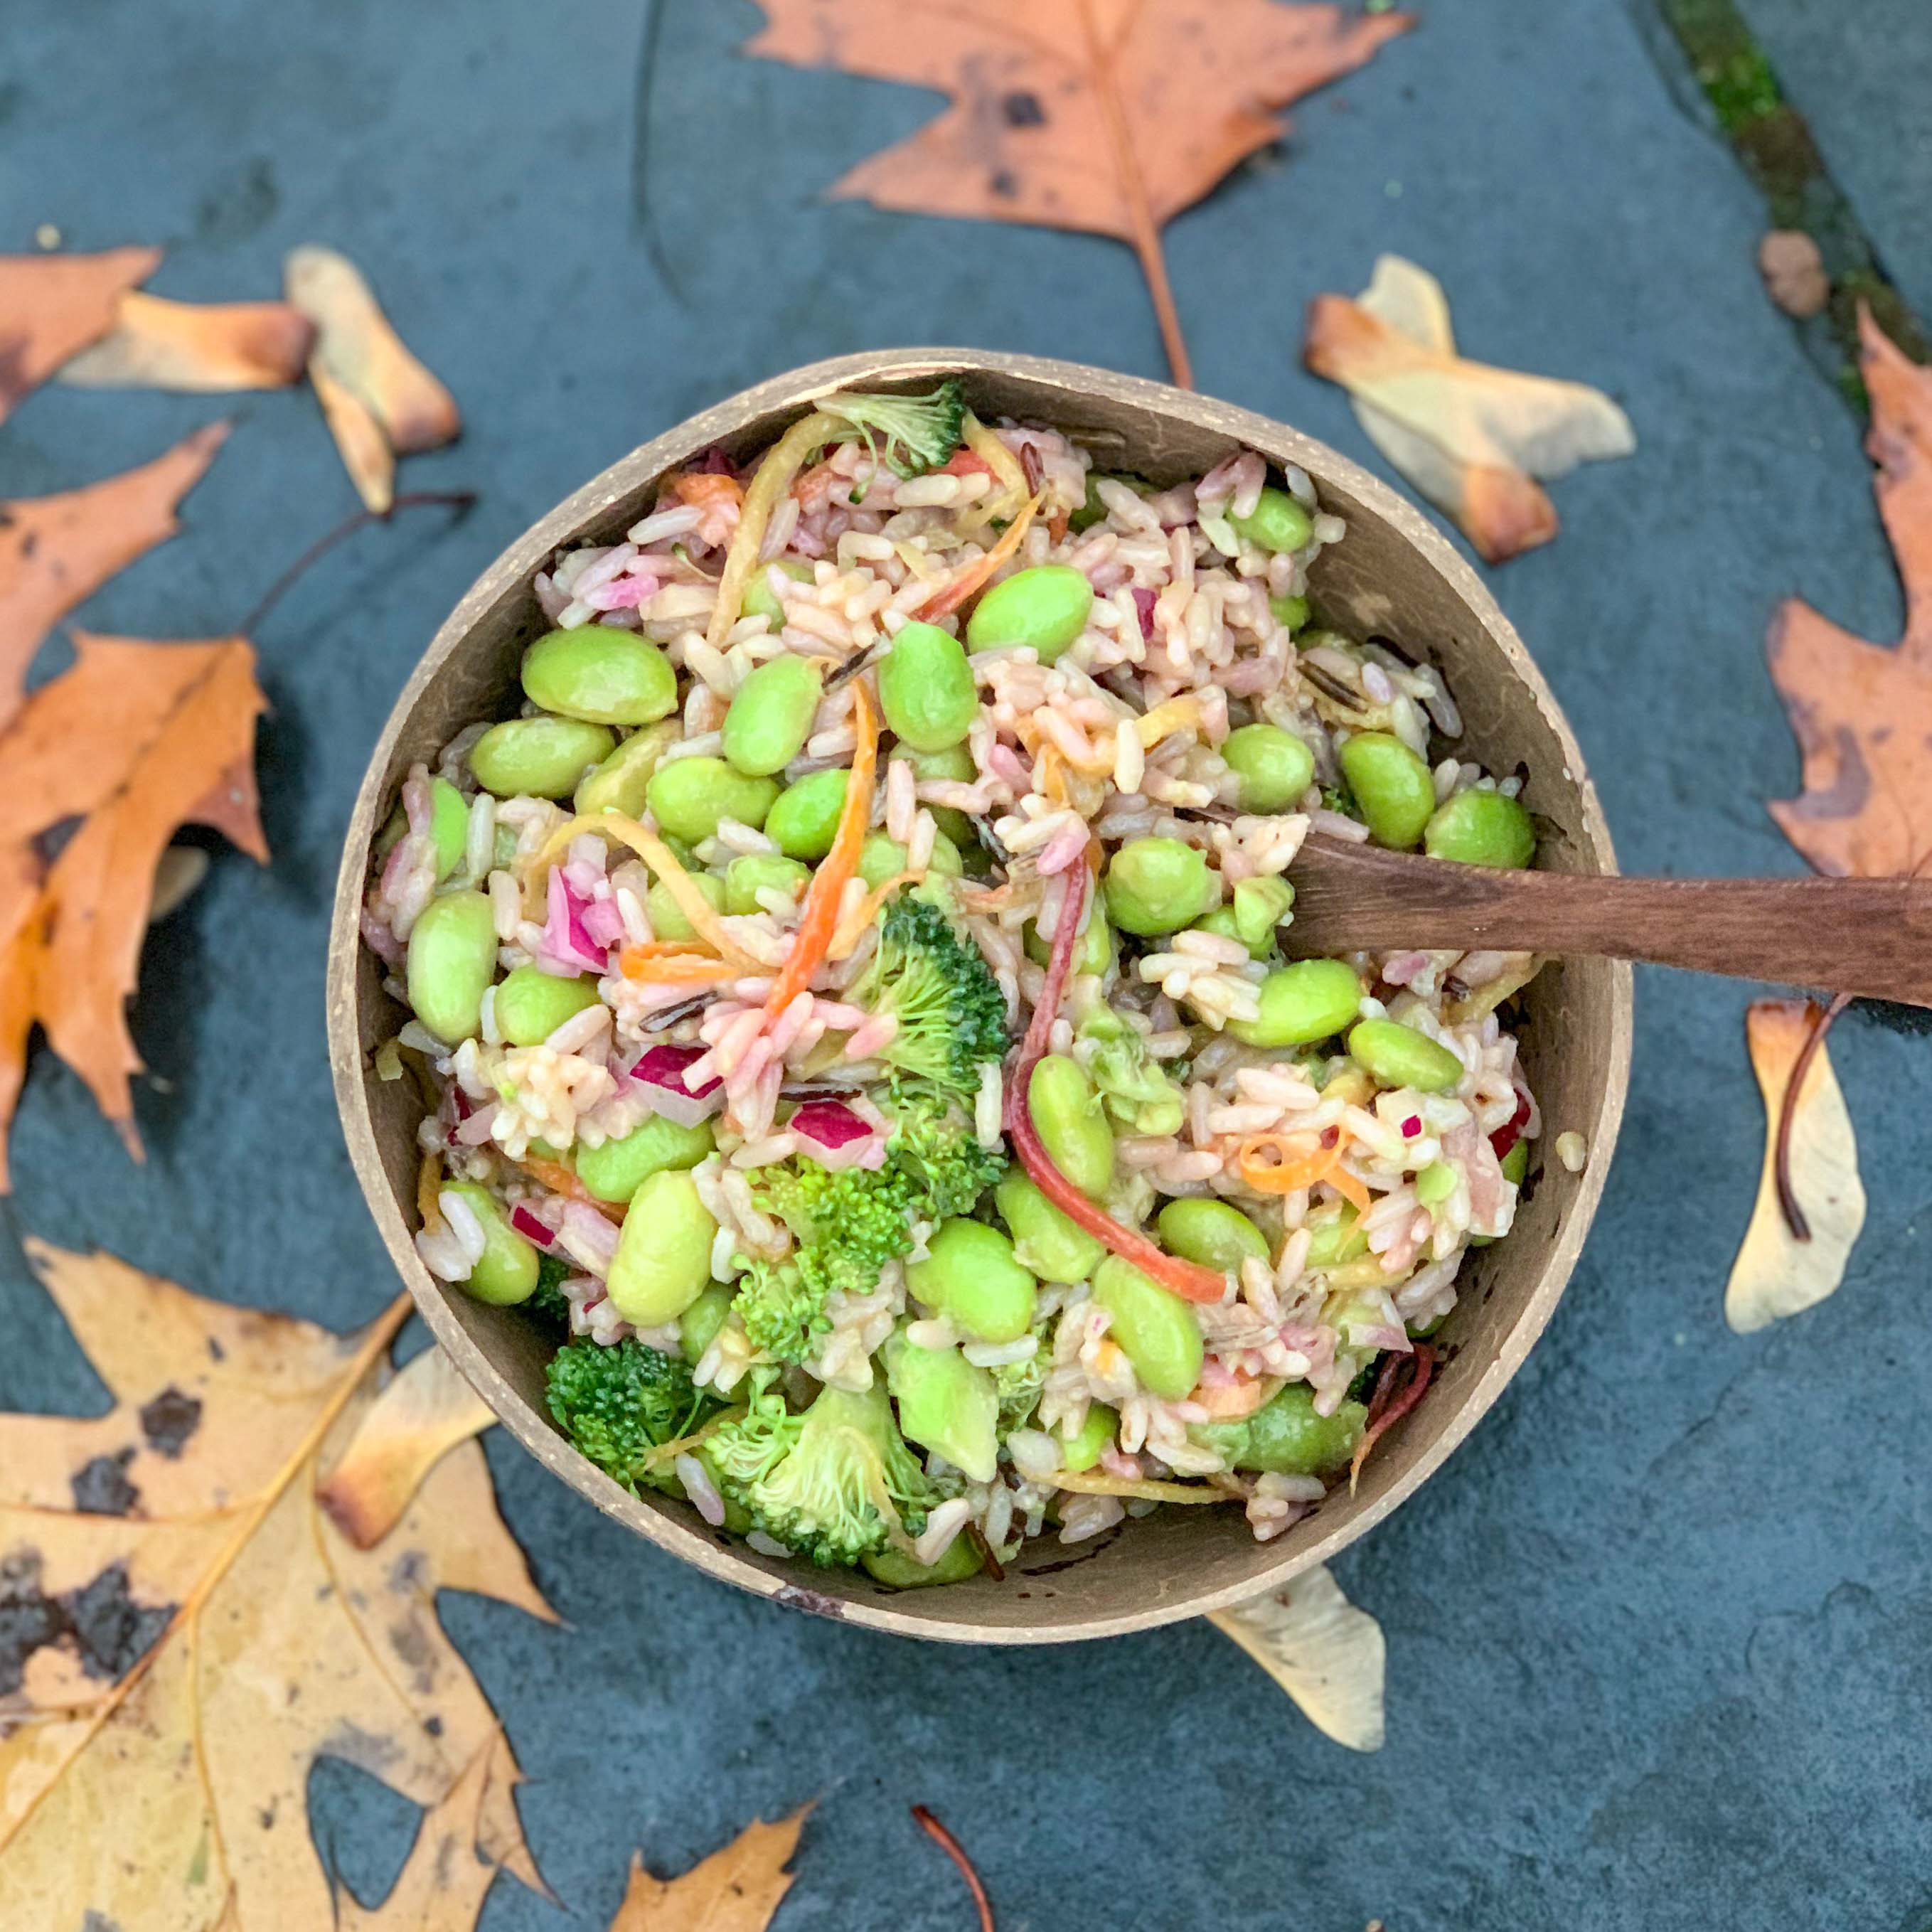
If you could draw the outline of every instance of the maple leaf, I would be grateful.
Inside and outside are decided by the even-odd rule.
[[[1364,433],[1418,490],[1450,515],[1487,562],[1500,562],[1552,539],[1559,528],[1556,509],[1538,480],[1561,477],[1581,461],[1627,455],[1636,446],[1628,417],[1610,398],[1588,386],[1495,368],[1463,358],[1456,349],[1448,302],[1436,277],[1397,255],[1378,257],[1369,289],[1356,300],[1327,293],[1309,307],[1303,358],[1311,371],[1348,388]]]
[[[775,1823],[755,1820],[740,1836],[678,1879],[666,1880],[654,1877],[634,1854],[629,1884],[608,1932],[764,1932],[793,1882],[794,1874],[786,1870],[811,1807],[808,1804]]]
[[[411,1306],[404,1296],[362,1334],[343,1338],[303,1321],[212,1302],[105,1256],[81,1256],[31,1241],[28,1256],[115,1402],[98,1419],[0,1414],[0,1887],[10,1926],[167,1928],[170,1932],[277,1932],[339,1925],[364,1932],[470,1932],[497,1868],[542,1890],[516,1810],[517,1768],[497,1718],[434,1614],[435,1592],[448,1587],[486,1594],[554,1622],[500,1515],[481,1449],[466,1442],[440,1460],[388,1539],[363,1552],[337,1533],[316,1490],[380,1394],[390,1342]],[[416,1849],[386,1904],[372,1912],[337,1894],[310,1836],[305,1798],[311,1768],[325,1756],[351,1761],[427,1809]]]
[[[178,531],[175,509],[206,470],[229,433],[227,424],[215,423],[196,431],[152,462],[80,489],[36,499],[0,501],[0,728],[18,710],[29,664],[52,626],[117,572]]]
[[[170,644],[76,633],[74,665],[34,692],[0,736],[0,760],[10,782],[0,794],[0,1192],[6,1188],[5,1131],[23,1082],[29,1035],[38,1021],[55,1051],[77,1072],[138,1159],[129,1078],[141,1064],[127,1028],[124,1004],[134,989],[158,866],[175,830],[189,822],[212,826],[259,860],[266,861],[252,764],[255,720],[266,706],[254,677],[253,650],[240,638]],[[72,825],[71,835],[50,862],[42,855],[44,836]]]
[[[1384,1740],[1385,1640],[1375,1618],[1351,1604],[1326,1566],[1317,1566],[1276,1590],[1209,1616],[1209,1620],[1248,1653],[1326,1736],[1353,1750],[1378,1750]]]
[[[0,421],[4,421],[15,404],[113,325],[121,297],[150,274],[162,258],[158,248],[127,248],[94,254],[0,256]]]
[[[1895,647],[1880,647],[1840,628],[1800,600],[1786,601],[1774,619],[1766,648],[1772,676],[1783,698],[1802,754],[1802,790],[1798,799],[1772,803],[1770,812],[1789,840],[1816,869],[1834,876],[1921,875],[1932,868],[1932,371],[1913,364],[1862,310],[1862,372],[1873,406],[1866,450],[1879,468],[1874,488],[1906,595],[1905,632]]]
[[[1853,1126],[1825,1046],[1820,1009],[1804,1000],[1767,1000],[1753,1003],[1747,1015],[1748,1044],[1765,1104],[1767,1138],[1757,1199],[1727,1285],[1724,1309],[1728,1324],[1737,1333],[1750,1333],[1823,1300],[1838,1288],[1867,1213]],[[1804,1232],[1793,1228],[1792,1204]]]
[[[1285,136],[1288,124],[1276,110],[1361,65],[1412,21],[1397,12],[1360,17],[1332,4],[1280,4],[1275,0],[760,0],[768,22],[744,51],[774,60],[936,88],[953,97],[951,107],[913,136],[850,170],[830,191],[890,209],[1034,224],[1107,235],[1133,245],[1150,286],[1174,381],[1191,385],[1189,362],[1165,266],[1160,230],[1174,215],[1206,196],[1240,160]]]

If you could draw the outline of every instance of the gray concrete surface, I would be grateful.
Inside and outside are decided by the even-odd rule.
[[[1924,1109],[1932,1045],[1848,1022],[1834,1051],[1862,1141],[1871,1221],[1837,1300],[1766,1335],[1730,1336],[1720,1292],[1755,1186],[1761,1129],[1741,1031],[1748,987],[1644,974],[1627,1139],[1592,1246],[1550,1333],[1502,1403],[1428,1490],[1342,1564],[1342,1580],[1389,1634],[1390,1744],[1368,1759],[1330,1746],[1207,1627],[1036,1654],[927,1650],[752,1604],[625,1538],[501,1440],[490,1445],[506,1514],[571,1629],[553,1632],[475,1598],[443,1602],[532,1778],[524,1814],[565,1911],[500,1886],[488,1932],[606,1924],[634,1844],[661,1870],[682,1870],[750,1819],[819,1798],[780,1932],[950,1932],[970,1908],[904,1807],[930,1804],[975,1852],[1010,1932],[1279,1928],[1401,1932],[1922,1932],[1932,1919],[1932,1502],[1922,1468],[1932,1402],[1919,1358],[1929,1274]],[[260,760],[273,868],[224,856],[198,898],[152,939],[134,1026],[155,1077],[140,1100],[148,1162],[132,1167],[71,1076],[43,1058],[20,1114],[10,1229],[114,1250],[209,1292],[351,1326],[393,1292],[334,1130],[320,1018],[326,897],[353,788],[382,715],[435,623],[506,538],[616,454],[702,402],[781,368],[868,344],[974,340],[1160,373],[1155,334],[1130,255],[1104,241],[893,216],[817,198],[843,168],[922,120],[930,96],[737,59],[756,13],[744,0],[668,0],[648,65],[639,0],[263,9],[236,0],[72,0],[10,13],[0,108],[0,218],[9,248],[52,220],[76,247],[166,241],[160,292],[214,298],[272,294],[286,247],[324,239],[350,251],[466,411],[464,441],[407,466],[411,486],[475,485],[482,501],[454,530],[429,514],[364,535],[305,581],[259,637],[274,716]],[[1760,209],[1726,154],[1679,112],[1624,9],[1595,0],[1461,0],[1296,117],[1286,156],[1248,167],[1171,231],[1171,260],[1203,388],[1280,416],[1373,463],[1342,396],[1298,369],[1300,311],[1315,292],[1361,286],[1378,249],[1406,251],[1443,276],[1471,353],[1604,385],[1630,410],[1640,449],[1557,485],[1564,536],[1493,580],[1576,724],[1628,866],[1682,872],[1796,870],[1762,808],[1796,773],[1760,647],[1776,600],[1794,591],[1874,638],[1895,636],[1900,604],[1852,418],[1807,368],[1752,269]],[[352,499],[308,397],[242,398],[238,434],[190,506],[188,535],[117,578],[82,614],[93,628],[185,637],[220,632]],[[0,429],[0,494],[66,487],[143,458],[218,404],[47,390]],[[0,1256],[0,1406],[86,1411],[100,1394],[9,1242]],[[360,1774],[326,1766],[314,1780],[321,1844],[359,1888],[380,1889],[404,1856],[414,1814]],[[1862,16],[1834,9],[1820,58],[1858,40]]]

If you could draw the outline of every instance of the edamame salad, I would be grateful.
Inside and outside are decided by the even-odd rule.
[[[431,1273],[485,1303],[521,1305],[552,1334],[549,1406],[575,1448],[623,1486],[665,1492],[765,1553],[862,1568],[894,1588],[1000,1574],[1033,1537],[1078,1544],[1159,1508],[1229,1508],[1265,1540],[1304,1516],[1423,1395],[1468,1250],[1508,1234],[1540,1118],[1501,1016],[1538,964],[1527,955],[1409,952],[1288,960],[1294,857],[1310,830],[1490,866],[1528,865],[1536,838],[1518,785],[1458,758],[1454,703],[1430,665],[1330,627],[1310,602],[1310,566],[1347,533],[1301,473],[1238,452],[1192,482],[1108,474],[1052,429],[977,420],[950,381],[921,396],[835,394],[745,460],[716,451],[671,476],[621,541],[566,550],[538,573],[517,714],[476,722],[409,776],[374,860],[363,929],[410,1013],[376,1069],[424,1087],[418,1252]]]

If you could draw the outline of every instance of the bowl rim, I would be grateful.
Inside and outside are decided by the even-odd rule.
[[[1579,796],[1582,840],[1604,874],[1617,871],[1609,826],[1569,722],[1513,626],[1476,572],[1430,520],[1392,487],[1324,444],[1270,417],[1156,381],[1060,359],[960,346],[861,351],[811,363],[736,392],[623,454],[508,544],[465,593],[439,628],[390,709],[358,784],[338,871],[326,960],[326,1021],[333,1084],[352,1167],[392,1259],[435,1339],[512,1435],[542,1464],[607,1515],[706,1574],[760,1596],[859,1626],[931,1641],[1004,1646],[1069,1642],[1155,1628],[1254,1600],[1340,1553],[1422,1487],[1489,1410],[1549,1324],[1600,1206],[1627,1101],[1634,1031],[1633,973],[1627,962],[1611,962],[1608,1051],[1603,1094],[1586,1132],[1590,1159],[1528,1301],[1492,1359],[1440,1433],[1388,1489],[1350,1519],[1289,1552],[1259,1576],[1232,1586],[1163,1596],[1160,1602],[1040,1628],[939,1623],[880,1603],[838,1598],[766,1572],[739,1553],[645,1504],[568,1447],[547,1418],[518,1393],[458,1320],[443,1288],[424,1268],[382,1162],[365,1085],[358,996],[360,914],[368,859],[397,744],[427,688],[512,581],[530,578],[554,550],[648,478],[761,416],[793,410],[854,384],[956,374],[1011,375],[1194,422],[1250,447],[1287,454],[1388,522],[1464,601],[1532,696],[1562,751],[1565,777]]]

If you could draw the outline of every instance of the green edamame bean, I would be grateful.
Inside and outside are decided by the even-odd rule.
[[[1108,512],[1097,487],[1102,481],[1120,484],[1144,498],[1154,494],[1154,486],[1146,479],[1134,476],[1092,471],[1088,476],[1083,505],[1070,514],[1068,526],[1078,533],[1104,520]]]
[[[998,1456],[998,1396],[991,1374],[968,1362],[956,1346],[934,1349],[918,1347],[896,1336],[886,1348],[887,1389],[897,1406],[900,1430],[908,1440],[944,1457],[974,1482],[990,1482],[997,1472]]]
[[[646,808],[648,783],[665,750],[682,735],[681,722],[671,718],[633,734],[581,781],[572,802],[579,814],[613,811],[632,818],[639,817]]]
[[[1518,800],[1487,789],[1471,788],[1454,794],[1437,808],[1426,823],[1423,836],[1425,850],[1432,857],[1496,868],[1520,869],[1529,865],[1535,850],[1535,833],[1529,814]]]
[[[1331,1268],[1360,1258],[1368,1252],[1366,1234],[1360,1229],[1358,1211],[1345,1204],[1338,1213],[1310,1224],[1311,1238],[1304,1264],[1311,1270]]]
[[[572,794],[590,768],[599,765],[615,748],[614,734],[603,724],[548,716],[508,719],[493,727],[470,749],[469,766],[480,787],[499,797],[528,796],[557,799]]]
[[[535,1291],[539,1278],[539,1256],[535,1246],[511,1227],[498,1202],[484,1186],[469,1182],[446,1181],[441,1191],[457,1196],[473,1211],[483,1233],[484,1247],[461,1288],[474,1298],[491,1305],[508,1306],[525,1302]]]
[[[901,741],[919,752],[938,752],[962,743],[978,710],[977,690],[964,649],[956,638],[932,624],[913,621],[899,631],[879,665],[878,677],[880,702],[886,723]]]
[[[1172,1400],[1186,1396],[1198,1383],[1204,1358],[1204,1345],[1199,1327],[1189,1304],[1121,1258],[1110,1255],[1095,1271],[1092,1300],[1112,1316],[1108,1332],[1125,1353],[1142,1384],[1154,1394]]]
[[[1445,1162],[1436,1161],[1417,1174],[1414,1184],[1416,1198],[1424,1206],[1433,1207],[1447,1200],[1454,1192],[1458,1179],[1455,1168]]]
[[[504,1040],[515,1048],[538,1046],[569,1018],[598,1002],[596,978],[590,974],[565,978],[548,974],[534,964],[523,964],[512,969],[496,989],[494,1010],[496,1027]]]
[[[1090,1401],[1080,1428],[1061,1443],[1062,1468],[1070,1473],[1083,1473],[1094,1466],[1107,1447],[1114,1440],[1118,1426],[1118,1412],[1107,1405]]]
[[[734,1289],[715,1282],[706,1288],[679,1318],[680,1351],[687,1362],[694,1366],[700,1359],[727,1320],[735,1297]]]
[[[1312,519],[1308,510],[1286,490],[1270,484],[1264,488],[1255,508],[1245,516],[1230,516],[1229,521],[1238,536],[1270,553],[1292,552],[1305,548],[1312,536]]]
[[[1351,738],[1338,750],[1337,758],[1364,820],[1376,842],[1393,850],[1409,850],[1418,842],[1436,808],[1433,783],[1428,766],[1410,747],[1390,733],[1365,731]]]
[[[1239,881],[1232,890],[1228,902],[1215,908],[1195,922],[1195,928],[1238,940],[1257,960],[1266,960],[1277,952],[1278,928],[1294,903],[1294,890],[1286,880],[1276,877],[1259,877]]]
[[[494,916],[488,898],[479,892],[464,890],[434,898],[416,920],[408,942],[406,980],[410,1004],[416,1016],[435,1036],[451,1046],[475,1036],[480,1028],[482,998],[496,975],[497,946]]]
[[[1230,1021],[1227,1030],[1247,1045],[1270,1048],[1310,1044],[1330,1037],[1348,1026],[1359,1013],[1363,987],[1354,970],[1342,961],[1310,959],[1297,962],[1270,974],[1257,990],[1260,1012],[1254,1021]]]
[[[598,724],[632,726],[654,723],[677,708],[676,673],[657,644],[633,632],[593,623],[574,629],[552,631],[537,640],[525,654],[521,671],[522,687],[533,704],[548,712]]]
[[[903,760],[910,763],[916,781],[940,780],[970,784],[979,776],[970,753],[962,742],[934,752],[918,752],[904,745],[894,747],[887,762]],[[964,852],[976,848],[978,838],[970,817],[955,808],[928,806],[938,828]]]
[[[812,582],[814,573],[808,566],[786,560],[754,572],[745,591],[741,605],[742,615],[765,616],[772,630],[780,628],[784,622],[782,603],[769,581],[769,571],[774,567],[795,582]]]
[[[440,775],[430,779],[431,818],[430,836],[436,854],[437,879],[440,882],[454,872],[466,854],[471,803],[453,784]]]
[[[1237,1420],[1194,1426],[1188,1432],[1192,1440],[1218,1453],[1228,1468],[1280,1474],[1324,1475],[1346,1466],[1360,1437],[1367,1414],[1362,1404],[1346,1400],[1325,1418],[1315,1413],[1313,1391],[1304,1384],[1291,1384],[1282,1389],[1252,1416]]]
[[[1052,664],[1084,631],[1094,600],[1092,586],[1083,573],[1064,565],[1045,565],[1022,569],[992,587],[980,598],[968,623],[967,642],[974,651],[1000,646],[1032,646],[1041,664]]]
[[[1394,1021],[1366,1019],[1359,1022],[1348,1033],[1347,1044],[1351,1057],[1384,1088],[1410,1088],[1427,1094],[1451,1091],[1462,1082],[1465,1070],[1456,1054],[1416,1029]]]
[[[710,1282],[710,1256],[717,1226],[688,1173],[680,1170],[663,1170],[646,1178],[632,1198],[607,1277],[607,1294],[620,1316],[640,1328],[652,1328],[676,1319],[694,1304]]]
[[[1108,920],[1120,929],[1140,936],[1160,935],[1180,929],[1209,910],[1219,898],[1218,882],[1199,850],[1180,840],[1164,836],[1130,838],[1117,849],[1108,862],[1103,885]]]
[[[875,1580],[895,1589],[919,1588],[962,1581],[977,1573],[984,1565],[980,1544],[963,1533],[957,1535],[932,1565],[922,1564],[913,1556],[890,1546],[865,1554],[860,1559],[862,1567]]]
[[[652,883],[646,896],[646,912],[656,938],[662,940],[688,940],[695,936],[695,928],[687,915],[662,880]],[[709,873],[692,872],[688,874],[702,898],[715,910],[722,910],[725,890],[722,880]]]
[[[794,902],[801,896],[810,880],[810,868],[800,861],[768,854],[751,854],[734,858],[727,866],[724,876],[722,910],[729,915],[746,915],[764,910],[758,895],[776,890]]]
[[[1036,1280],[1015,1257],[1013,1244],[1004,1233],[985,1223],[957,1218],[943,1222],[928,1239],[927,1258],[908,1264],[905,1272],[908,1292],[926,1306],[948,1317],[958,1330],[976,1340],[995,1343],[1015,1341],[1030,1330],[1036,1299]]]
[[[908,848],[882,831],[869,833],[862,844],[858,867],[858,874],[868,888],[875,888],[906,867]],[[944,832],[935,831],[933,849],[928,862],[928,872],[944,877],[961,877],[964,866],[958,849]]]
[[[1115,1161],[1114,1139],[1096,1090],[1078,1064],[1064,1054],[1047,1054],[1034,1067],[1028,1088],[1028,1102],[1031,1121],[1054,1166],[1084,1193],[1096,1198],[1104,1194],[1113,1180]]]
[[[728,818],[754,830],[760,828],[779,794],[779,787],[770,777],[745,776],[721,758],[698,755],[660,764],[646,786],[647,805],[662,830],[692,845],[716,834],[721,820]]]
[[[1243,1262],[1249,1258],[1268,1262],[1271,1251],[1266,1236],[1250,1217],[1223,1202],[1210,1198],[1187,1198],[1171,1200],[1158,1215],[1156,1226],[1162,1242],[1169,1252],[1224,1273],[1238,1273]]]
[[[1300,630],[1307,623],[1310,613],[1310,601],[1304,597],[1294,595],[1273,596],[1269,599],[1270,611],[1277,621],[1292,632]]]
[[[780,771],[802,750],[824,691],[820,667],[803,657],[787,654],[758,665],[747,676],[732,698],[721,730],[725,759],[738,772],[754,777],[766,777]]]
[[[716,1150],[713,1130],[709,1120],[688,1127],[660,1114],[647,1118],[628,1134],[592,1147],[579,1144],[574,1162],[579,1182],[599,1200],[628,1204],[645,1180],[660,1172],[686,1170],[695,1166]]]
[[[850,770],[841,769],[811,772],[784,789],[771,806],[763,828],[785,856],[814,862],[826,856],[833,842],[850,780]]]
[[[998,1212],[1012,1236],[1015,1259],[1040,1279],[1052,1282],[1071,1284],[1086,1280],[1106,1252],[1101,1241],[1082,1228],[1049,1200],[1025,1174],[1015,1168],[995,1188],[994,1198]]]
[[[1075,974],[1104,975],[1115,962],[1116,950],[1113,932],[1103,913],[1096,904],[1090,910],[1088,925],[1077,945],[1070,970]],[[1051,944],[1040,937],[1034,922],[1028,921],[1023,928],[1023,946],[1028,958],[1044,967],[1050,959]]]
[[[1221,748],[1221,755],[1236,776],[1238,801],[1243,811],[1274,814],[1293,808],[1313,779],[1315,764],[1312,752],[1301,737],[1273,724],[1256,722],[1232,732]]]

